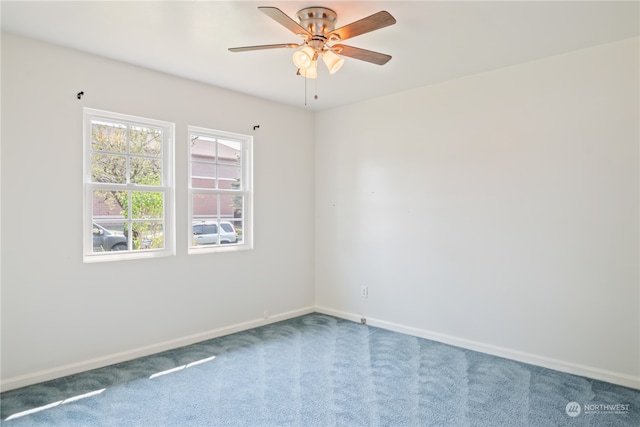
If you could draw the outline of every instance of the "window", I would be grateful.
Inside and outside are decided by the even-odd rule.
[[[175,254],[173,215],[174,207],[173,147],[174,129],[173,123],[84,108],[84,262],[91,262],[153,257]]]
[[[190,162],[189,175],[189,253],[215,252],[248,249],[252,247],[252,226],[251,159],[252,137],[196,127],[189,127],[189,156]]]

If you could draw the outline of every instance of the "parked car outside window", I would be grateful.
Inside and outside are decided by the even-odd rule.
[[[109,230],[97,224],[93,223],[93,252],[113,251],[126,250],[128,249],[127,242],[127,238],[123,235]]]
[[[193,241],[195,245],[217,244],[217,243],[224,244],[237,243],[238,237],[235,228],[231,222],[223,221],[219,223],[211,221],[205,221],[201,222],[194,222],[192,226],[193,234]]]

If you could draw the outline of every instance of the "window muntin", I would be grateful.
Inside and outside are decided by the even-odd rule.
[[[87,262],[170,255],[174,253],[173,202],[174,198],[172,146],[174,135],[174,125],[167,122],[90,109],[84,109],[85,184],[84,259]]]
[[[252,138],[249,136],[189,126],[189,157],[190,161],[189,176],[189,210],[190,226],[189,253],[197,253],[247,249],[252,247],[251,230],[251,156]],[[210,227],[208,232],[199,233],[203,228]]]

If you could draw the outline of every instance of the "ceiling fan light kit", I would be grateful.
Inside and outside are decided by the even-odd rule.
[[[312,47],[307,46],[293,53],[293,61],[297,68],[303,70],[309,68],[311,65],[314,57],[316,53]]]
[[[310,79],[317,79],[317,61],[320,56],[331,74],[336,73],[343,65],[345,61],[341,56],[345,56],[379,65],[383,65],[391,59],[390,55],[380,53],[341,44],[332,44],[363,34],[395,24],[396,20],[387,11],[381,11],[360,20],[336,29],[337,13],[330,9],[323,7],[311,7],[302,9],[297,12],[298,23],[278,8],[265,6],[258,9],[304,40],[299,44],[290,43],[229,48],[230,52],[237,52],[278,48],[300,48],[293,53],[293,62],[298,69],[297,74]]]
[[[316,79],[317,77],[317,61],[313,61],[311,66],[305,69],[300,69],[298,70],[299,74],[308,79]]]
[[[328,50],[323,53],[323,61],[328,69],[330,74],[333,74],[339,70],[344,64],[345,60],[334,53],[330,50]]]

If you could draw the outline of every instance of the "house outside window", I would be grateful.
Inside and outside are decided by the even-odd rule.
[[[91,262],[175,255],[173,151],[174,123],[85,108],[84,117],[84,262]]]
[[[203,253],[252,249],[252,137],[244,135],[191,126],[189,126],[189,157],[190,161],[189,176],[189,253]]]

